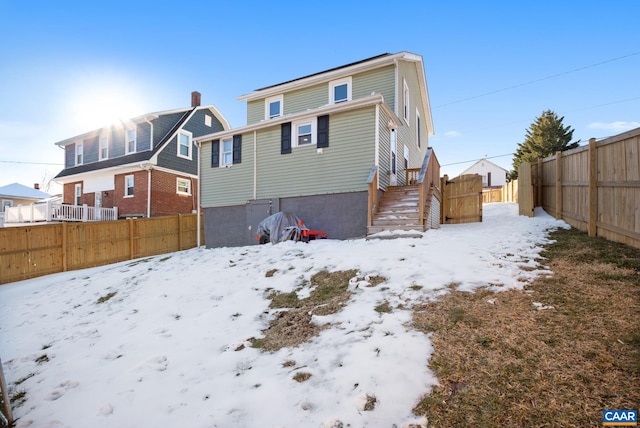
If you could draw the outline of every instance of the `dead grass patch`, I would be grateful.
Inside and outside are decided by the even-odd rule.
[[[294,380],[300,383],[305,381],[309,379],[312,375],[310,373],[304,372],[297,372],[293,377]]]
[[[600,426],[603,409],[637,409],[640,396],[640,250],[588,236],[575,230],[560,230],[551,234],[556,243],[548,246],[542,256],[555,274],[538,280],[526,287],[531,293],[514,290],[493,293],[487,290],[466,293],[453,290],[436,302],[415,307],[414,327],[431,334],[435,351],[429,363],[440,383],[414,407],[414,413],[428,417],[430,426],[445,427],[474,426],[562,426],[571,427]],[[554,309],[537,310],[533,302],[539,302]]]
[[[269,327],[263,331],[265,337],[250,339],[252,346],[267,351],[275,351],[284,347],[294,347],[309,340],[328,326],[319,326],[311,321],[313,315],[326,315],[335,313],[342,309],[352,294],[348,289],[349,280],[358,274],[356,270],[330,272],[323,270],[313,275],[310,279],[308,286],[314,287],[308,298],[299,299],[295,291],[288,293],[273,292],[268,296],[271,300],[270,309],[282,309],[270,323]]]

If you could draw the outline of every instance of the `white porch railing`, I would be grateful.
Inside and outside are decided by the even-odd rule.
[[[8,207],[5,208],[5,217],[4,221],[5,225],[13,223],[54,222],[65,221],[88,222],[117,220],[118,216],[118,212],[117,207],[111,208],[97,208],[86,205],[68,205],[57,202],[48,201],[45,203],[37,203],[26,206]]]

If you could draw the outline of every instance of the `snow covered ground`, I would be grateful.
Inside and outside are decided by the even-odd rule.
[[[547,270],[535,262],[550,230],[567,225],[538,210],[534,218],[518,216],[517,203],[485,204],[483,223],[447,226],[425,232],[422,239],[315,241],[308,244],[290,242],[234,248],[196,249],[84,270],[62,273],[0,286],[0,352],[8,384],[24,394],[25,402],[13,411],[20,427],[401,427],[425,422],[411,413],[412,406],[438,381],[426,366],[432,350],[428,336],[411,328],[411,305],[448,293],[447,283],[457,282],[460,290],[471,291],[487,285],[497,290],[520,287]],[[351,287],[355,292],[342,312],[313,318],[317,324],[333,323],[307,344],[270,353],[250,347],[248,339],[261,336],[276,311],[269,308],[268,290],[291,292],[318,271],[358,269],[360,278],[370,274],[384,276],[388,281],[375,287]],[[394,310],[381,314],[373,308],[387,300]],[[292,379],[298,371],[312,375],[303,383]],[[376,398],[374,410],[365,410],[367,396]],[[299,291],[300,298],[307,296],[308,286]],[[115,292],[104,304],[97,301]],[[265,273],[277,269],[272,277]]]

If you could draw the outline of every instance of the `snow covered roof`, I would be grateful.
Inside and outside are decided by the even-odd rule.
[[[23,185],[19,183],[14,183],[0,187],[0,197],[6,197],[28,199],[33,199],[37,200],[51,197],[51,195],[47,193],[41,191],[28,186]]]

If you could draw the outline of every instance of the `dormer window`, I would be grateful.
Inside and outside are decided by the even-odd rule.
[[[99,160],[106,160],[108,157],[108,137],[106,136],[101,136],[99,140]]]
[[[134,128],[130,128],[132,129],[127,129],[126,134],[126,154],[134,153],[136,150],[136,129]]]
[[[83,163],[83,143],[81,142],[76,144],[75,151],[75,164],[78,165],[82,165]]]
[[[283,95],[278,95],[278,96],[267,98],[265,101],[265,119],[267,120],[282,116],[283,114]]]
[[[329,82],[329,100],[330,104],[335,104],[352,100],[352,80],[351,76],[346,78],[340,79]]]

